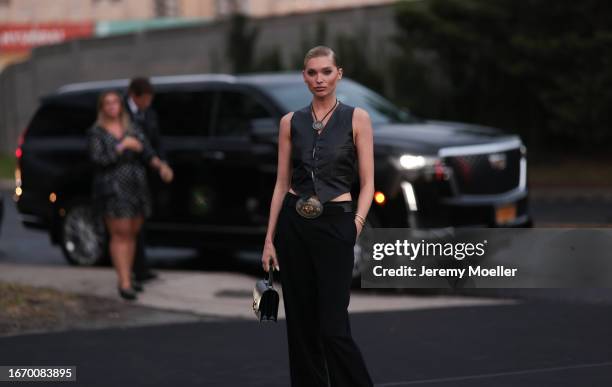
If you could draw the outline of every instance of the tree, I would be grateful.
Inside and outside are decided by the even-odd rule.
[[[437,90],[430,82],[425,89],[451,106],[438,110],[444,117],[495,125],[518,131],[533,145],[576,143],[588,149],[612,140],[610,105],[612,101],[611,83],[612,79],[612,51],[605,47],[612,47],[612,3],[593,0],[576,1],[570,0],[547,1],[543,0],[431,0],[424,2],[402,2],[397,6],[396,19],[400,32],[396,40],[401,53],[395,63],[419,68],[414,56],[418,51],[432,54],[425,73],[438,70],[451,86],[445,90]],[[400,90],[408,90],[409,95],[399,96],[407,99],[417,99],[420,91],[397,82]]]
[[[235,13],[231,15],[230,24],[230,29],[227,42],[227,55],[232,67],[233,73],[243,73],[252,71],[254,58],[253,58],[255,43],[258,36],[258,27],[253,27],[249,28],[248,23],[249,19],[244,15],[240,13]]]

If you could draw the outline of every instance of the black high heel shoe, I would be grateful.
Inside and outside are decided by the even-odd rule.
[[[127,289],[123,289],[120,287],[119,286],[118,290],[121,297],[126,300],[135,300],[137,297],[136,291],[132,288]]]

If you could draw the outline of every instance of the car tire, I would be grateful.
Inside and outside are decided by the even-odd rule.
[[[91,205],[85,202],[78,202],[66,208],[66,213],[60,225],[60,245],[65,258],[71,265],[80,266],[96,266],[108,263],[108,236],[102,218],[94,215],[94,211]]]

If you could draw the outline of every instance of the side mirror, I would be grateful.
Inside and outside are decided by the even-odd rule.
[[[251,120],[250,125],[250,136],[253,142],[258,142],[277,143],[278,133],[278,128],[276,120],[272,118],[262,118]]]

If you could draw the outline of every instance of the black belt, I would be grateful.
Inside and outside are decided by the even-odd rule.
[[[353,201],[329,201],[323,204],[324,209],[321,216],[341,213],[348,212],[353,212]],[[300,197],[299,195],[296,195],[288,191],[284,199],[283,205],[287,206],[295,211],[295,205]]]

